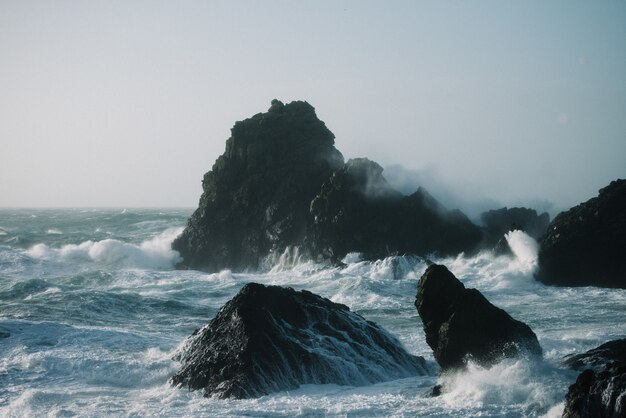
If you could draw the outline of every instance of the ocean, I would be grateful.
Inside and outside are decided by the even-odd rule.
[[[245,283],[256,282],[305,289],[345,305],[395,335],[410,353],[422,356],[435,367],[432,351],[425,342],[422,324],[414,305],[417,282],[427,266],[423,259],[403,255],[373,262],[361,261],[356,253],[348,255],[345,268],[333,268],[309,262],[291,253],[276,258],[265,272],[250,273],[183,271],[173,268],[180,255],[170,249],[171,241],[181,232],[192,209],[0,209],[0,417],[146,417],[416,417],[492,417],[561,416],[564,395],[579,373],[560,367],[564,355],[581,352],[626,335],[626,290],[594,288],[547,287],[533,280],[538,244],[519,230],[506,236],[515,256],[495,256],[488,251],[472,257],[432,258],[434,262],[445,264],[467,287],[478,288],[491,302],[532,327],[544,351],[544,359],[508,359],[488,369],[471,364],[466,371],[443,375],[418,376],[362,387],[327,385],[305,385],[298,389],[249,400],[220,400],[171,386],[167,381],[181,366],[171,358],[189,334],[206,324]],[[438,397],[429,397],[433,385],[443,383],[446,392]]]

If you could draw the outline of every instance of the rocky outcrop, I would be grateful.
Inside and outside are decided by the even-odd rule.
[[[601,418],[617,418],[626,416],[626,338],[606,343],[585,353],[566,358],[564,363],[568,366],[579,370],[585,369],[578,377],[575,383],[569,387],[565,403],[563,417],[570,418],[596,417]]]
[[[380,258],[394,253],[425,255],[433,253],[444,255],[456,254],[476,248],[481,240],[480,230],[459,211],[448,211],[423,189],[419,188],[413,195],[405,196],[392,188],[382,174],[383,170],[378,164],[364,158],[350,160],[325,183],[310,205],[314,221],[308,243],[313,253],[339,261],[349,252],[359,252],[369,259]]]
[[[344,164],[342,155],[334,148],[334,136],[317,117],[313,107],[305,102],[293,102],[286,105],[274,99],[268,112],[258,114],[234,125],[223,155],[218,158],[211,171],[205,174],[199,206],[190,218],[184,231],[171,245],[183,257],[179,267],[215,271],[227,268],[238,271],[263,267],[266,261],[293,250],[307,258],[338,263],[348,252],[359,252],[370,259],[401,253],[423,256],[435,253],[450,255],[477,249],[481,238],[481,231],[459,211],[447,211],[421,187],[411,196],[404,196],[392,188],[382,176],[382,167],[366,159],[356,159]]]
[[[506,358],[524,354],[541,355],[542,351],[535,334],[527,325],[514,319],[503,310],[493,306],[477,289],[467,289],[445,266],[432,264],[428,267],[419,282],[415,305],[424,325],[427,343],[433,350],[435,358],[443,370],[463,367],[469,359],[486,367]]]
[[[571,286],[593,286],[626,288],[626,180],[617,180],[600,190],[598,196],[557,215],[550,224],[546,234],[541,240],[538,260],[539,268],[536,276],[541,282],[552,285]]]
[[[310,202],[333,172],[343,166],[343,156],[334,148],[334,136],[317,117],[313,107],[305,102],[293,102],[285,105],[274,99],[268,112],[259,114],[235,124],[226,145],[226,152],[218,158],[211,171],[205,174],[203,181],[203,191],[198,208],[191,217],[183,233],[174,241],[172,248],[180,252],[183,259],[180,267],[217,271],[225,268],[240,270],[258,267],[271,252],[281,252],[288,247],[302,243],[312,219],[309,212]]]
[[[177,357],[183,367],[171,380],[173,384],[194,390],[203,389],[206,396],[215,396],[223,398],[248,398],[261,396],[272,392],[295,389],[304,384],[334,384],[355,386],[423,374],[427,371],[424,359],[408,354],[396,339],[375,324],[352,312],[344,305],[338,304],[306,291],[298,291],[288,288],[251,283],[244,286],[236,296],[222,307],[214,319],[206,326],[191,336]]]
[[[536,240],[545,234],[549,223],[549,215],[546,211],[540,215],[533,209],[518,207],[510,208],[504,207],[500,209],[487,211],[481,214],[481,219],[484,226],[484,246],[488,248],[494,248],[497,254],[510,253],[511,251],[504,237],[507,232],[515,230],[521,230]]]

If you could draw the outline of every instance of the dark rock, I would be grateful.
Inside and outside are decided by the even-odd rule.
[[[591,366],[580,374],[574,384],[570,386],[566,397],[563,417],[570,418],[595,417],[602,418],[611,418],[626,417],[626,338],[609,342],[582,354],[566,358],[565,364],[573,368],[580,369]]]
[[[436,397],[440,396],[443,392],[443,386],[440,384],[436,384],[432,389],[429,394],[430,397]]]
[[[295,248],[305,257],[337,263],[349,252],[360,252],[369,260],[396,254],[409,254],[423,256],[433,253],[453,255],[478,249],[482,232],[459,211],[448,211],[422,188],[409,196],[402,195],[388,184],[379,165],[366,159],[354,159],[344,165],[342,155],[334,148],[334,136],[316,116],[313,107],[305,102],[295,102],[285,105],[274,99],[269,111],[235,124],[223,155],[218,158],[211,171],[205,174],[201,199],[182,234],[171,245],[183,257],[179,267],[215,271],[227,268],[238,271],[262,267],[270,255],[279,256]]]
[[[539,269],[536,275],[537,279],[546,284],[565,286],[595,286],[621,288],[626,288],[626,180],[612,181],[607,187],[600,190],[598,196],[557,215],[550,224],[547,233],[541,240],[538,260]]]
[[[314,221],[308,242],[311,252],[333,260],[341,260],[348,252],[361,252],[366,259],[380,258],[392,254],[407,254],[426,255],[434,252],[443,255],[456,254],[476,248],[481,238],[480,230],[459,211],[448,211],[423,189],[419,188],[413,195],[405,196],[393,189],[382,175],[383,169],[376,163],[363,158],[351,160],[325,183],[310,205]]]
[[[616,362],[621,362],[626,364],[626,339],[621,339],[608,342],[584,353],[565,357],[564,362],[563,362],[565,366],[573,369],[581,370],[589,368],[598,371],[604,369],[609,363]]]
[[[493,236],[500,237],[510,231],[515,230],[519,230],[523,231],[533,238],[538,239],[546,232],[549,222],[549,215],[546,211],[540,215],[533,209],[520,207],[509,208],[505,207],[500,209],[487,211],[481,214],[481,219],[484,224],[487,231]]]
[[[258,267],[267,255],[273,252],[280,253],[288,247],[301,244],[312,219],[309,212],[310,202],[333,171],[343,166],[343,156],[334,148],[334,136],[317,117],[313,107],[305,102],[295,102],[285,105],[274,99],[268,112],[259,114],[235,124],[226,145],[225,153],[218,158],[211,171],[205,174],[203,181],[203,191],[198,208],[191,217],[183,233],[174,241],[172,248],[180,252],[183,259],[180,267],[217,271],[226,268],[241,270]]]
[[[533,209],[520,207],[509,208],[505,207],[500,209],[487,211],[481,214],[481,219],[484,225],[484,246],[488,248],[493,248],[495,253],[499,255],[512,253],[504,236],[508,232],[515,230],[521,230],[533,238],[538,239],[545,234],[549,223],[549,215],[546,211],[540,215]]]
[[[419,282],[415,305],[424,325],[427,343],[433,350],[435,358],[443,370],[463,367],[468,359],[484,366],[489,366],[505,358],[525,354],[541,355],[542,350],[533,331],[525,324],[514,319],[503,310],[493,306],[477,289],[467,289],[445,266],[433,264],[427,268]]]
[[[223,398],[248,398],[261,396],[273,392],[298,388],[301,384],[334,384],[355,386],[423,374],[427,371],[424,359],[408,354],[396,339],[375,324],[352,312],[345,305],[337,304],[306,291],[298,291],[288,288],[251,283],[244,286],[234,298],[222,307],[215,318],[206,326],[191,336],[177,357],[183,367],[171,380],[173,384],[186,387],[192,390],[203,389],[206,396],[217,396]]]

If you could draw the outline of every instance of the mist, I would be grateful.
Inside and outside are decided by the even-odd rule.
[[[336,137],[336,146],[347,159],[364,156],[389,168],[384,175],[406,193],[421,185],[450,208],[459,207],[472,216],[487,207],[521,205],[554,211],[589,199],[612,180],[626,176],[626,2],[424,2],[400,1],[389,4],[374,1],[266,2],[228,2],[78,1],[48,2],[7,0],[0,4],[0,207],[106,206],[111,207],[196,207],[201,193],[201,179],[222,152],[234,122],[267,110],[272,99],[308,101]]]
[[[483,212],[504,207],[526,207],[535,210],[539,213],[548,212],[552,219],[562,208],[555,208],[554,204],[547,200],[540,200],[532,198],[525,199],[518,196],[514,191],[510,191],[507,195],[501,196],[497,199],[484,193],[485,189],[480,185],[465,182],[461,179],[447,181],[440,171],[433,167],[428,167],[420,169],[411,169],[398,164],[385,167],[383,174],[392,187],[406,195],[413,193],[421,186],[425,189],[447,209],[461,209],[473,222],[481,224],[480,216]]]

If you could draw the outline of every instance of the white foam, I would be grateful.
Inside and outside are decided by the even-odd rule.
[[[362,254],[357,252],[351,252],[346,255],[342,261],[345,264],[350,264],[357,263],[361,261],[362,261]]]
[[[107,239],[94,242],[90,240],[77,244],[68,244],[58,249],[52,248],[44,244],[37,244],[26,251],[26,255],[34,259],[48,260],[89,261],[109,265],[120,265],[124,267],[164,269],[172,268],[180,259],[180,253],[171,249],[171,242],[181,233],[183,228],[169,228],[162,233],[138,245],[127,243],[114,239]]]
[[[46,233],[50,235],[59,235],[64,233],[59,229],[55,228],[51,228],[47,230]]]
[[[300,252],[300,248],[296,246],[289,246],[280,254],[276,253],[272,253],[267,257],[265,264],[271,268],[270,272],[276,272],[293,269],[300,264],[304,263],[306,260]]]
[[[520,266],[521,270],[527,273],[532,273],[536,270],[537,266],[539,246],[538,242],[522,231],[515,230],[507,233],[505,237]]]
[[[536,416],[540,414],[547,414],[559,400],[563,399],[568,382],[560,376],[557,370],[542,360],[521,358],[505,360],[489,368],[482,367],[470,362],[467,369],[461,372],[445,373],[440,377],[440,382],[443,386],[442,400],[451,408],[466,407],[473,409],[484,409],[489,406],[506,405],[514,408],[524,415]]]

